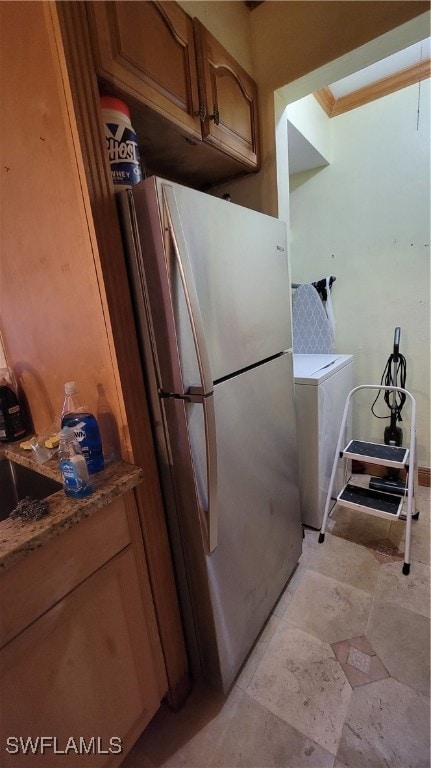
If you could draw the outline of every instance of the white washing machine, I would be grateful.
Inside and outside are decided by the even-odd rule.
[[[348,394],[353,387],[353,356],[332,354],[295,354],[293,359],[298,450],[302,523],[320,530],[345,402]],[[334,496],[339,493],[344,483],[343,474],[338,473],[334,487]],[[346,426],[346,442],[351,438],[351,423]]]

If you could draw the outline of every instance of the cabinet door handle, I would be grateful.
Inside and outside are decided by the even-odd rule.
[[[207,114],[205,105],[201,105],[198,112],[194,112],[195,116],[199,116],[202,123],[206,120],[214,120],[215,125],[219,125],[219,112],[218,108],[214,105],[214,113],[210,115]]]
[[[199,117],[201,122],[203,123],[205,121],[206,117],[206,109],[204,105],[200,105],[199,110],[194,113],[195,116]]]
[[[216,105],[214,105],[214,111],[212,115],[209,115],[207,116],[208,120],[214,120],[214,124],[217,125],[219,125],[219,111]]]

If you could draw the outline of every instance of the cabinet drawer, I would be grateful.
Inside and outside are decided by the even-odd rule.
[[[130,543],[130,535],[124,499],[121,497],[48,542],[40,548],[30,553],[22,560],[12,566],[0,576],[0,648],[40,616],[118,552]]]

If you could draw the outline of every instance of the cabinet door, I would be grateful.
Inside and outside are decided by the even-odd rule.
[[[200,22],[195,17],[194,22],[197,53],[200,103],[203,107],[202,135],[205,140],[232,156],[240,160],[251,169],[259,170],[257,89],[254,81]]]
[[[133,2],[119,0],[115,2],[94,2],[89,4],[89,18],[98,74],[114,86],[133,96],[188,130],[189,135],[201,140],[195,49],[192,20],[176,3],[169,0],[162,2]]]
[[[129,546],[3,648],[0,654],[2,692],[0,700],[1,724],[2,766],[43,765],[47,768],[57,768],[64,759],[68,766],[92,767],[117,765],[123,760],[116,743],[109,742],[114,737],[120,738],[126,748],[130,747],[155,713],[165,692],[160,690],[155,672],[148,630],[140,597],[137,572],[132,550]],[[91,753],[78,755],[72,747],[65,757],[54,753],[52,743],[42,756],[40,743],[33,757],[6,751],[7,738],[12,736],[33,737],[33,745],[38,736],[56,737],[56,749],[64,749],[71,736],[78,746],[81,738],[91,747],[91,736],[96,738]]]

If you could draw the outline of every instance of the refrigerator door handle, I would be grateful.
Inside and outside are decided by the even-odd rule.
[[[184,235],[180,216],[173,188],[163,184],[163,200],[169,231],[171,236],[190,321],[201,383],[204,394],[212,392],[213,386],[208,354],[206,346],[202,318],[187,245]]]
[[[217,545],[217,457],[216,434],[214,400],[214,395],[204,396],[200,387],[190,387],[190,400],[202,404],[203,408],[205,439],[206,465],[207,497],[207,513],[205,518],[202,514],[201,519],[206,538],[207,548],[209,553],[213,552]]]

